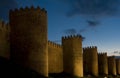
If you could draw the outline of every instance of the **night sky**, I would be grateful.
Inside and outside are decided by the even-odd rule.
[[[8,15],[9,11],[9,9],[19,8],[21,7],[25,8],[26,6],[30,7],[32,5],[35,7],[39,6],[46,9],[48,14],[48,36],[49,40],[59,43],[61,42],[61,37],[67,35],[81,34],[85,38],[83,42],[83,47],[92,46],[97,46],[98,48],[98,52],[108,52],[109,55],[113,54],[116,55],[120,55],[119,53],[120,51],[120,0],[0,0],[0,20],[3,20],[7,22],[9,21]]]

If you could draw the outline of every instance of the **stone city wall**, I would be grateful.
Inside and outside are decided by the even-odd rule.
[[[53,42],[49,41],[48,42],[48,63],[49,73],[59,73],[63,72],[63,55],[62,46]]]

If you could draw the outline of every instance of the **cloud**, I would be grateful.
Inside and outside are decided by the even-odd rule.
[[[81,30],[80,28],[80,33],[86,32],[87,30],[87,28],[82,28]]]
[[[9,14],[9,10],[17,7],[17,2],[14,0],[0,0],[0,12],[1,10],[0,15],[0,19],[7,21],[8,21]]]
[[[79,29],[79,31],[75,30],[77,29],[72,28],[64,30],[64,33],[68,35],[83,34],[82,33],[86,32],[92,28],[93,29],[97,27],[97,25],[98,27],[100,23],[101,24],[99,21],[95,20],[86,20],[87,26],[82,27],[84,28]]]
[[[72,28],[71,29],[67,29],[63,32],[68,35],[73,35],[77,33],[76,29]]]
[[[84,28],[80,29],[79,32],[82,33],[86,32],[91,29],[93,30],[94,29],[101,24],[100,21],[94,20],[86,20],[87,26],[84,26]]]
[[[119,8],[120,6],[119,5],[120,1],[118,0],[65,0],[64,3],[67,3],[69,5],[70,9],[70,11],[66,14],[69,16],[80,15],[87,16],[100,17],[103,16],[101,17],[108,16],[112,16],[118,14]]]
[[[88,24],[88,26],[93,27],[95,27],[99,25],[101,23],[99,21],[93,20],[88,20],[86,21]]]
[[[67,6],[68,4],[69,9],[68,7],[68,12],[65,14],[69,17],[73,17],[77,15],[78,16],[79,14],[80,18],[83,17],[84,17],[85,23],[86,21],[87,26],[83,27],[85,28],[80,29],[80,33],[86,32],[87,31],[92,28],[93,29],[100,25],[102,21],[103,20],[100,20],[108,17],[119,16],[120,12],[120,7],[119,3],[120,5],[120,0],[62,0],[62,2],[66,4]]]

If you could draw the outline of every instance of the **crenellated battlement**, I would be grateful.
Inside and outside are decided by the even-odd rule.
[[[115,61],[115,56],[109,56],[107,57],[109,61],[110,59],[110,61],[113,60]]]
[[[115,56],[108,56],[108,58],[115,59]]]
[[[64,40],[76,38],[82,38],[82,36],[77,34],[78,35],[74,35],[64,36],[61,38]]]
[[[44,9],[46,8],[40,8],[39,6],[36,8],[32,6],[30,7],[25,6],[27,7],[23,8],[22,7],[18,9],[16,7],[13,11],[11,8],[10,13],[11,14],[24,13],[29,11],[30,12],[37,12],[40,13],[38,12],[46,14],[48,12]]]
[[[88,50],[93,49],[97,49],[97,46],[87,46],[89,47],[84,47],[83,50]]]
[[[61,45],[54,42],[48,40],[48,46],[52,46],[56,48],[62,48],[62,46]]]
[[[0,21],[0,30],[3,31],[8,31],[9,29],[9,24],[4,22],[5,21]]]
[[[107,52],[100,52],[102,53],[98,53],[98,56],[107,56]]]

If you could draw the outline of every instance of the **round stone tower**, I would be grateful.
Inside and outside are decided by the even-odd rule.
[[[15,9],[14,11],[10,10],[9,14],[10,26],[11,30],[10,35],[10,42],[11,60],[18,64],[23,65],[21,66],[29,67],[34,70],[47,77],[48,75],[48,54],[47,31],[47,13],[45,9],[44,8],[42,9],[39,7],[35,8],[33,7],[29,8],[27,7],[25,8]]]
[[[120,59],[116,59],[116,69],[117,75],[120,75]]]
[[[84,65],[83,63],[84,67],[84,72],[88,74],[90,74],[97,77],[98,75],[98,58],[97,47],[96,46],[92,46],[92,47],[83,48],[83,57],[84,63],[83,61]]]
[[[74,76],[83,77],[83,63],[82,48],[82,37],[79,35],[73,35],[75,36],[62,37],[62,41],[63,51],[63,62],[64,66],[63,64],[64,70],[64,72],[74,75]]]
[[[116,63],[115,56],[109,56],[108,59],[108,73],[115,76],[117,75],[116,70]]]
[[[107,57],[107,53],[99,53],[98,56],[98,62],[99,74],[102,75],[107,76],[108,74],[108,64]]]

